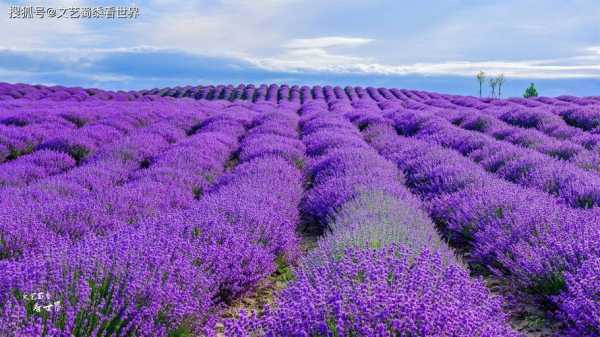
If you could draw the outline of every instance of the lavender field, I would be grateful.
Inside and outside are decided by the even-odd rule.
[[[499,99],[476,98],[410,90],[355,87],[260,85],[182,87],[124,92],[0,83],[0,336],[92,337],[97,336],[365,337],[369,336],[422,337],[600,336],[600,97],[571,96]]]

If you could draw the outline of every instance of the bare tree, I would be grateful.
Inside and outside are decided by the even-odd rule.
[[[507,81],[506,80],[504,74],[500,74],[496,79],[496,80],[498,87],[498,97],[501,98],[501,92],[503,84]]]
[[[485,74],[483,71],[479,71],[481,72],[477,73],[476,77],[479,83],[479,96],[482,97],[482,89],[483,85],[485,82],[486,75]]]
[[[494,98],[496,97],[496,88],[498,84],[498,82],[496,78],[490,78],[489,80],[489,84],[491,88],[491,97]]]

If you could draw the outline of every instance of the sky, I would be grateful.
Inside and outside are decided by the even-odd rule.
[[[482,70],[490,77],[503,73],[507,80],[503,88],[503,96],[520,96],[532,81],[541,95],[600,95],[600,0],[506,0],[502,1],[468,0],[421,1],[337,0],[226,0],[174,1],[170,0],[122,1],[12,1],[0,0],[0,82],[75,86],[130,90],[183,85],[285,83],[289,84],[393,87],[477,96],[479,89],[475,74]],[[9,7],[26,5],[62,8],[71,7],[123,6],[140,8],[137,19],[9,19]],[[483,95],[489,95],[489,87],[486,83]]]

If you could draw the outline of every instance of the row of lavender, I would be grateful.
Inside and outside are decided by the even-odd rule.
[[[174,97],[188,97],[209,100],[247,100],[255,102],[261,101],[305,103],[313,100],[330,102],[343,101],[372,101],[384,104],[415,108],[420,106],[465,112],[487,112],[497,116],[503,116],[507,122],[515,122],[518,126],[535,127],[562,139],[575,137],[575,141],[578,145],[587,146],[598,143],[598,138],[581,131],[600,132],[600,96],[581,98],[566,95],[554,98],[544,97],[527,99],[513,98],[506,100],[483,99],[410,90],[379,88],[316,86],[312,87],[279,85],[268,85],[240,85],[236,86],[228,85],[166,88],[140,91],[141,95],[154,95]],[[529,133],[525,135],[537,142],[546,140],[536,139],[537,135]],[[515,118],[515,114],[527,114],[523,116]],[[531,115],[539,116],[532,119]]]
[[[584,131],[591,129],[585,125],[600,122],[600,111],[595,105],[595,97],[579,100],[566,97],[559,99],[542,99],[538,102],[516,99],[506,101],[494,100],[478,100],[473,98],[431,94],[425,99],[418,95],[399,95],[404,91],[367,88],[356,88],[360,100],[351,102],[353,107],[372,106],[377,102],[379,107],[390,112],[405,109],[423,111],[434,114],[466,129],[480,131],[502,142],[493,142],[487,138],[446,126],[438,121],[439,125],[428,126],[428,133],[451,138],[458,150],[470,154],[475,143],[483,143],[477,150],[475,155],[479,155],[478,161],[490,161],[488,169],[502,172],[506,178],[533,187],[539,188],[553,194],[557,194],[575,207],[589,208],[596,205],[600,196],[597,174],[600,166],[600,157],[598,146],[600,136]],[[346,96],[334,94],[342,88],[321,87],[315,86],[311,91],[330,93],[323,96],[316,95],[318,99],[333,100],[332,104],[351,101]],[[538,108],[543,105],[550,106],[557,101],[561,104],[554,104],[563,109],[560,113],[547,111],[545,115],[541,116]],[[525,130],[507,123],[519,126],[529,123],[539,130]],[[490,153],[504,152],[500,158],[490,158]],[[264,90],[275,93],[279,87],[273,85]],[[539,176],[531,176],[529,166],[533,166]],[[509,164],[502,168],[498,167],[497,160]],[[519,147],[506,146],[503,142],[509,142]],[[239,86],[245,90],[254,86]],[[588,175],[580,169],[593,172]],[[563,171],[554,177],[555,171]],[[514,108],[519,103],[522,109]],[[558,160],[551,160],[547,156],[553,157]],[[573,108],[574,104],[580,108]],[[467,141],[467,145],[460,144]]]
[[[39,104],[31,103],[21,106],[1,110],[3,125],[0,126],[0,188],[25,186],[36,181],[71,169],[92,157],[100,148],[108,143],[118,144],[123,138],[140,129],[159,122],[167,115],[176,115],[185,116],[187,111],[202,109],[201,102],[183,101],[176,104],[164,101],[152,103],[109,103],[91,104],[73,103]],[[167,140],[172,143],[183,131],[173,130],[173,126],[163,123],[154,125],[154,129],[161,129],[161,125],[172,133]]]
[[[53,86],[17,84],[0,83],[0,101],[9,101],[22,99],[27,100],[71,101],[84,101],[89,100],[96,101],[100,100],[131,101],[152,101],[153,97],[143,97],[146,95],[133,91],[126,92],[122,91],[115,92],[98,89],[87,89],[76,87]]]
[[[401,106],[387,102],[378,105],[385,110],[404,108],[419,110],[426,110],[449,120],[455,124],[468,129],[483,132],[500,140],[504,140],[523,147],[532,148],[542,153],[561,159],[571,161],[587,169],[597,164],[596,158],[599,148],[600,136],[594,131],[584,125],[590,124],[598,126],[600,121],[599,109],[597,106],[579,107],[570,106],[520,107],[513,104],[492,104],[471,106],[468,102],[468,98],[463,97],[459,100],[438,100],[434,102],[419,102],[412,100],[405,101]],[[577,122],[573,119],[577,115]]]
[[[91,205],[100,192],[110,196],[115,187],[123,184],[131,174],[143,166],[143,162],[167,148],[173,143],[185,136],[185,128],[199,120],[205,114],[201,111],[195,112],[191,109],[187,114],[177,109],[177,105],[155,107],[156,114],[140,114],[133,121],[128,118],[127,108],[123,108],[123,119],[113,116],[110,126],[103,128],[108,134],[103,139],[109,139],[120,131],[126,136],[118,142],[106,144],[98,148],[97,153],[77,167],[73,167],[62,174],[36,177],[40,179],[18,180],[19,176],[11,177],[15,186],[5,186],[0,197],[4,216],[2,237],[1,255],[11,257],[20,251],[33,249],[33,247],[19,247],[20,241],[25,241],[30,235],[15,234],[12,240],[9,228],[26,233],[27,227],[38,227],[41,218],[47,225],[56,223],[57,228],[61,226],[68,226],[70,222],[78,225],[79,218],[66,215],[79,211],[75,204],[84,205],[87,199]],[[32,154],[23,156],[18,159],[0,165],[4,172],[10,172],[11,168],[18,168],[21,160],[39,155],[37,151]],[[67,153],[51,150],[39,150],[45,154],[52,154],[52,158],[63,158],[74,161]],[[69,135],[72,130],[68,128],[54,130],[57,135]],[[52,237],[51,233],[40,235],[39,239]],[[23,165],[23,171],[27,172],[32,168]],[[60,220],[59,216],[67,217],[67,222]],[[60,215],[62,208],[68,213]],[[44,110],[40,110],[40,115],[44,116]],[[42,165],[51,163],[39,161]],[[71,204],[72,211],[67,212]]]
[[[596,336],[600,330],[597,319],[600,309],[596,300],[600,259],[597,247],[600,237],[598,210],[584,211],[578,209],[596,206],[591,196],[598,195],[594,190],[596,178],[570,165],[536,155],[534,151],[521,150],[512,146],[472,132],[465,132],[435,116],[435,111],[422,112],[415,110],[394,111],[382,119],[380,110],[370,102],[351,105],[334,101],[330,108],[351,118],[362,130],[374,123],[365,133],[375,147],[387,157],[395,161],[407,173],[412,190],[423,197],[432,215],[445,231],[452,243],[468,247],[472,253],[472,263],[481,265],[508,281],[515,294],[522,298],[532,296],[545,308],[559,307],[558,316],[564,323],[565,333],[574,336]],[[437,144],[455,149],[468,156],[471,151],[483,152],[471,157],[478,161],[481,155],[495,156],[496,171],[483,164],[485,168],[496,174],[494,178],[461,154],[431,144]],[[503,165],[512,166],[512,170],[519,170],[521,165],[532,178],[518,179],[521,175],[504,174],[501,169]],[[426,141],[398,138],[396,132],[409,136],[415,136]],[[284,312],[292,317],[299,308],[287,302],[293,309]],[[326,322],[321,329],[337,329],[332,322]],[[509,180],[526,188],[504,182],[496,177]],[[281,325],[285,320],[275,315],[277,324]],[[589,181],[591,190],[585,190],[585,181]],[[540,192],[545,191],[560,198],[555,198]],[[250,320],[250,325],[256,329],[256,322]],[[320,288],[318,293],[327,293],[326,289]],[[308,290],[305,284],[301,291]]]
[[[127,268],[141,274],[148,265],[132,258],[136,252],[134,245],[142,237],[136,233],[128,233],[126,224],[133,225],[137,216],[143,216],[143,210],[156,212],[169,203],[159,204],[164,198],[158,198],[156,194],[177,186],[161,186],[159,181],[152,181],[152,172],[159,172],[161,159],[168,161],[167,156],[157,157],[171,145],[187,136],[184,131],[204,117],[201,113],[196,116],[174,114],[171,121],[163,121],[131,134],[122,141],[105,147],[83,165],[65,174],[42,180],[26,188],[10,190],[2,199],[2,255],[4,259],[2,287],[3,307],[2,332],[8,335],[61,335],[57,330],[76,329],[78,334],[85,334],[87,330],[95,329],[93,320],[102,319],[92,310],[99,297],[97,283],[90,275],[107,273],[109,268]],[[141,171],[143,161],[156,157],[157,165],[148,170]],[[119,311],[125,297],[113,299]],[[117,270],[109,270],[115,278],[122,277]],[[112,279],[107,279],[104,293],[112,285]],[[145,255],[154,256],[154,252],[148,250]],[[79,308],[91,307],[88,313]],[[160,251],[162,246],[150,246]],[[127,125],[127,119],[124,115],[123,122]],[[160,242],[156,236],[152,242]]]
[[[186,97],[214,100],[222,99],[229,100],[248,100],[252,101],[265,100],[278,102],[295,100],[299,97],[303,101],[324,99],[328,102],[341,99],[358,100],[362,99],[383,100],[412,100],[422,102],[441,99],[465,101],[471,106],[479,106],[489,104],[500,106],[511,104],[529,107],[537,107],[547,105],[557,105],[566,106],[573,104],[581,106],[596,105],[600,102],[600,96],[594,96],[582,98],[564,95],[555,98],[545,97],[528,99],[512,98],[505,100],[482,99],[414,90],[378,88],[370,87],[344,87],[325,85],[310,86],[266,84],[256,85],[203,85],[133,91],[113,91],[97,89],[86,89],[78,87],[50,86],[0,83],[0,100],[26,99],[31,100],[43,99],[56,100],[116,100],[120,101],[137,100],[145,96],[167,96],[179,98]]]
[[[403,212],[371,209],[374,203],[396,209],[414,205],[402,188],[392,184],[385,163],[360,151],[369,147],[339,118],[314,118],[311,107],[324,114],[326,98],[320,98],[306,105],[303,144],[296,141],[295,115],[285,112],[285,121],[266,121],[258,116],[274,109],[272,103],[251,105],[261,113],[248,112],[242,105],[215,102],[214,108],[238,108],[231,116],[210,116],[206,122],[177,120],[179,131],[164,123],[147,122],[121,134],[124,140],[98,147],[78,160],[71,144],[53,147],[35,146],[33,151],[62,151],[75,162],[63,169],[14,183],[1,198],[3,225],[0,234],[0,255],[11,260],[9,266],[19,277],[3,279],[7,322],[19,322],[4,329],[36,335],[36,328],[81,329],[78,334],[134,331],[140,335],[181,334],[211,326],[220,307],[249,289],[276,268],[275,260],[293,262],[298,254],[293,229],[298,221],[296,206],[302,189],[291,198],[288,185],[300,187],[300,178],[273,178],[289,170],[280,165],[283,161],[295,171],[305,162],[303,145],[308,147],[311,188],[302,201],[302,210],[321,228],[332,228],[315,253],[303,260],[297,282],[288,290],[306,302],[325,303],[326,311],[305,310],[283,295],[281,311],[274,311],[265,318],[250,318],[237,326],[243,331],[261,329],[281,335],[285,330],[342,332],[363,327],[362,333],[384,335],[398,329],[428,333],[437,328],[421,324],[423,316],[447,322],[450,330],[455,322],[443,317],[456,314],[441,308],[432,311],[408,305],[396,307],[384,298],[361,297],[372,289],[385,289],[383,279],[365,278],[365,272],[357,273],[355,264],[359,259],[365,270],[406,267],[407,262],[389,261],[389,252],[421,257],[422,247],[443,253],[431,236],[412,232]],[[508,125],[510,114],[545,110],[536,107],[498,113],[499,100],[473,110],[462,110],[452,97],[429,99],[405,98],[394,101],[368,91],[366,97],[330,100],[329,109],[354,121],[374,147],[405,171],[408,187],[423,197],[429,212],[455,244],[467,245],[473,252],[473,260],[508,280],[517,290],[532,293],[559,307],[561,316],[572,335],[598,334],[596,295],[598,212],[580,210],[598,205],[598,191],[595,173],[593,160],[582,166],[581,158],[594,158],[593,134],[581,127],[570,126],[560,113],[549,112],[555,125],[535,124],[532,136]],[[202,163],[188,163],[194,152],[176,152],[161,166],[157,158],[195,135],[215,131],[237,135],[227,151],[229,155],[249,128],[234,162],[244,163],[212,185],[216,175],[195,171],[196,180],[178,166],[202,167]],[[501,314],[497,320],[489,318],[499,314],[499,306],[485,291],[472,306],[485,313],[472,320],[492,333],[507,333]],[[388,303],[386,310],[405,308],[409,313],[391,312],[389,326],[373,326],[382,311],[368,312],[356,326],[356,304]],[[567,131],[583,137],[579,147],[566,143],[551,144],[548,137],[523,151],[520,138],[563,135]],[[56,314],[52,303],[65,303],[65,296],[77,291],[76,280],[92,303],[79,302],[47,323],[49,313]],[[120,299],[143,298],[143,310],[117,313],[111,303],[114,294],[128,294]],[[356,170],[337,178],[328,165],[344,173],[351,161],[344,163],[344,148],[362,149],[351,154],[374,167],[351,163],[368,174],[359,176]],[[130,243],[149,239],[151,249],[163,249],[166,255],[146,263],[140,257],[151,252]],[[75,196],[80,182],[88,189],[82,202],[50,203],[54,197]],[[373,218],[391,226],[372,231],[354,222]],[[262,189],[274,180],[284,187],[273,201]],[[141,268],[129,278],[130,269],[113,269],[115,261],[131,261]],[[62,300],[56,300],[52,293],[33,290],[57,282]],[[93,267],[82,257],[67,262],[67,257],[87,254],[104,262]],[[6,127],[23,128],[30,123],[8,115]],[[306,317],[310,325],[292,325],[282,315]],[[124,238],[123,255],[113,254],[111,242],[119,238]],[[379,230],[393,238],[400,234],[402,245],[379,239]],[[177,273],[191,266],[200,268],[187,273],[203,283],[199,284]],[[412,291],[421,293],[427,290],[398,287],[400,299]],[[111,181],[92,182],[94,177],[112,171]],[[146,280],[162,294],[151,297],[145,283],[135,280]],[[32,212],[18,218],[29,199],[34,199]],[[20,154],[3,163],[7,168],[30,154]],[[461,326],[452,331],[469,335],[478,328]],[[430,294],[453,303],[456,291],[443,298],[433,288]],[[27,271],[47,281],[22,276],[27,265],[36,265]],[[393,321],[398,316],[419,317],[416,322]],[[71,117],[74,133],[87,127]],[[168,262],[173,259],[176,270],[155,268]],[[349,246],[354,258],[339,264]],[[334,297],[338,285],[347,291],[347,297]],[[164,286],[156,275],[174,275]],[[447,147],[458,151],[481,164],[489,172]],[[255,211],[265,203],[274,207],[263,213]],[[329,152],[328,147],[340,148],[340,158]],[[413,138],[398,142],[396,132]],[[256,197],[257,205],[243,197],[245,193]],[[366,283],[360,294],[355,293],[357,283]],[[294,109],[299,104],[292,102],[279,107]],[[326,275],[316,283],[323,286],[315,287],[315,275]],[[202,158],[225,158],[217,153]],[[118,308],[127,308],[132,303],[119,303]],[[113,279],[122,281],[119,287],[113,287]],[[83,207],[92,211],[77,215]],[[322,131],[330,126],[335,134]],[[63,276],[76,273],[70,281]],[[431,307],[441,303],[430,299]],[[440,283],[435,273],[432,282]],[[92,279],[91,285],[81,280]]]
[[[325,100],[329,102],[342,99],[348,99],[352,101],[366,99],[379,101],[386,100],[412,100],[422,102],[441,99],[446,100],[463,98],[461,96],[445,95],[436,93],[413,90],[379,88],[369,87],[365,88],[348,86],[343,88],[338,86],[309,86],[265,84],[257,86],[251,84],[247,85],[241,84],[237,86],[229,85],[187,86],[181,87],[145,90],[138,92],[144,95],[153,95],[177,97],[189,97],[200,99],[216,100],[220,99],[229,100],[242,100],[259,101],[264,100],[277,102],[286,101],[295,101],[300,99],[302,103],[312,100]],[[572,104],[583,106],[588,105],[597,105],[600,101],[598,96],[582,98],[570,96],[560,96],[556,98],[541,97],[528,100],[514,98],[507,100],[503,104],[513,104],[530,107],[548,105],[557,105],[568,106]],[[471,98],[477,103],[484,104],[494,103],[495,100]]]
[[[425,113],[410,111],[383,115],[377,110],[358,112],[350,112],[346,115],[363,129],[370,142],[381,154],[397,163],[407,176],[407,185],[424,199],[431,215],[442,228],[452,243],[470,249],[470,263],[482,266],[509,282],[509,287],[515,291],[517,298],[532,295],[548,308],[549,303],[559,308],[558,316],[565,324],[566,332],[574,336],[596,336],[600,330],[597,318],[600,310],[595,297],[598,291],[598,284],[593,275],[598,275],[600,228],[600,218],[597,210],[582,210],[542,192],[541,185],[530,186],[514,180],[520,186],[501,180],[509,177],[497,170],[493,176],[482,168],[490,169],[484,161],[483,168],[459,153],[466,147],[474,153],[493,140],[473,142],[467,137],[460,138],[460,129],[444,132],[451,127]],[[498,144],[494,151],[483,151],[484,154],[499,156],[495,166],[513,165],[501,157],[508,151]],[[543,166],[529,166],[531,175],[549,179]],[[554,171],[557,176],[566,172]],[[455,152],[446,147],[460,150]],[[482,154],[470,156],[478,158]]]
[[[600,195],[597,127],[600,123],[600,110],[597,97],[582,98],[566,97],[533,99],[483,100],[473,98],[394,90],[350,88],[313,87],[312,89],[300,88],[300,101],[324,101],[345,112],[355,109],[357,114],[365,113],[368,122],[371,110],[376,114],[382,109],[399,133],[427,141],[426,147],[437,144],[454,149],[480,164],[490,173],[524,187],[525,190],[504,183],[491,194],[496,200],[480,207],[489,210],[490,205],[498,205],[495,213],[486,213],[492,223],[501,228],[488,229],[485,221],[476,248],[475,261],[504,277],[508,276],[519,291],[531,293],[559,307],[559,313],[569,332],[575,335],[598,335],[599,325],[597,320],[599,309],[595,295],[598,291],[594,275],[598,274],[597,244],[599,219],[597,209]],[[474,236],[471,222],[466,222],[452,229],[450,235],[455,242],[471,244]],[[273,101],[282,99],[275,87],[262,88],[262,92],[241,98]],[[433,184],[427,193],[438,195],[461,190],[472,182],[453,182],[448,190]],[[451,216],[453,204],[435,217],[444,228],[450,228],[445,218]],[[514,204],[526,203],[533,199],[537,202],[530,208],[519,208]],[[468,190],[475,195],[490,195],[490,190]],[[225,98],[225,95],[201,96],[196,98],[212,99]],[[530,189],[543,191],[558,198],[549,198]],[[472,201],[468,195],[457,195],[462,200]],[[469,160],[454,163],[468,167]],[[595,208],[591,212],[570,209]],[[503,205],[511,211],[505,218]],[[479,218],[472,219],[467,216],[467,220],[477,222]],[[435,179],[449,180],[442,175]]]
[[[568,96],[549,98],[494,100],[396,89],[351,87],[344,88],[327,86],[321,87],[274,85],[239,85],[235,87],[228,85],[167,88],[125,93],[113,93],[90,89],[2,84],[0,88],[0,95],[16,97],[8,103],[35,100],[38,95],[26,96],[31,93],[46,93],[37,99],[50,99],[56,92],[70,92],[76,98],[86,93],[90,97],[101,97],[100,93],[106,93],[106,100],[124,100],[116,94],[129,95],[127,100],[137,100],[143,97],[157,101],[162,96],[181,98],[186,97],[208,100],[246,100],[256,102],[286,103],[299,104],[314,100],[331,102],[340,101],[349,101],[359,104],[365,101],[377,102],[384,108],[436,109],[442,113],[460,114],[453,117],[458,124],[465,114],[486,113],[510,123],[525,127],[533,127],[542,132],[565,141],[553,141],[537,132],[526,132],[509,128],[493,120],[475,121],[471,118],[470,127],[487,126],[495,137],[508,140],[528,147],[534,147],[545,153],[564,159],[571,159],[587,169],[598,162],[595,154],[591,156],[580,147],[595,147],[599,140],[599,136],[591,135],[585,131],[596,133],[600,123],[600,100],[596,97],[579,98]],[[19,120],[6,119],[2,123],[19,123]],[[575,145],[567,141],[574,141]]]
[[[394,336],[400,335],[437,336],[517,336],[508,326],[500,300],[490,295],[481,282],[470,278],[467,272],[437,235],[435,228],[422,210],[419,203],[402,184],[403,177],[394,164],[384,159],[365,142],[356,128],[339,114],[329,114],[323,106],[318,104],[307,104],[302,107],[302,138],[310,160],[306,172],[310,186],[303,198],[301,207],[306,223],[314,231],[324,233],[314,250],[302,258],[293,281],[277,297],[276,303],[261,315],[243,313],[237,320],[228,321],[226,335],[237,336]]]
[[[89,336],[94,335],[181,336],[194,335],[205,329],[212,334],[221,309],[234,298],[253,288],[257,281],[274,271],[278,260],[291,264],[298,256],[297,239],[294,232],[298,219],[298,205],[302,192],[301,174],[296,166],[303,162],[303,144],[294,141],[297,116],[271,106],[244,106],[171,101],[165,109],[171,113],[156,113],[157,121],[140,113],[141,127],[128,129],[121,139],[101,145],[88,157],[82,159],[77,166],[63,172],[6,188],[0,199],[0,334],[15,336]],[[63,151],[70,154],[67,148],[61,147],[49,151]],[[124,112],[122,122],[127,126],[128,116]],[[230,166],[235,166],[229,173],[222,175]],[[1,165],[12,165],[16,160]]]
[[[157,335],[169,333],[184,333],[210,327],[219,303],[227,303],[274,270],[274,259],[293,261],[296,254],[293,232],[296,200],[285,196],[292,180],[283,178],[276,186],[286,187],[272,202],[276,210],[287,209],[285,217],[277,217],[273,209],[267,209],[267,213],[255,212],[272,196],[259,191],[289,169],[281,166],[281,160],[265,160],[261,167],[254,161],[265,154],[282,156],[298,167],[303,163],[303,147],[291,138],[295,132],[293,119],[285,127],[271,122],[252,129],[244,139],[238,157],[241,162],[250,161],[247,166],[241,165],[231,173],[239,172],[245,178],[222,178],[224,188],[219,183],[204,196],[202,185],[192,178],[210,180],[211,174],[190,172],[195,167],[202,167],[202,163],[189,163],[191,139],[185,141],[162,123],[140,133],[141,141],[121,141],[127,145],[101,150],[67,176],[102,161],[108,168],[123,160],[122,179],[112,185],[87,181],[93,194],[60,199],[28,217],[19,226],[2,230],[8,235],[6,242],[18,244],[5,252],[10,261],[6,266],[10,273],[3,281],[5,325],[3,329],[9,333],[28,335],[60,335],[69,330],[76,335],[101,334],[120,334]],[[239,123],[219,115],[191,129],[219,140],[219,135],[209,134],[216,128],[239,134],[244,132]],[[166,149],[145,136],[155,136],[159,129],[175,146],[164,154],[138,153],[143,142],[158,153]],[[497,316],[499,302],[490,299],[487,314],[477,318],[491,321],[490,332],[502,328],[503,315]],[[335,139],[321,141],[320,136],[313,136],[313,151],[337,143]],[[25,205],[9,197],[7,215],[17,214]],[[32,241],[24,250],[18,240],[32,233],[34,239],[47,238],[48,242]],[[71,212],[47,224],[47,211],[62,215]],[[454,328],[469,334],[477,325],[467,329],[455,321]],[[254,195],[258,189],[257,204],[239,196]],[[133,309],[129,299],[142,297],[143,301]],[[200,200],[198,208],[189,203],[192,195]],[[428,331],[437,327],[421,326],[413,329]],[[166,255],[154,253],[152,260],[145,257],[158,249]],[[139,182],[152,183],[138,190]],[[413,315],[426,308],[415,306]],[[470,283],[464,272],[458,278]],[[43,203],[51,198],[41,192]],[[318,198],[313,200],[315,209],[320,207]],[[213,145],[197,144],[217,151]],[[439,315],[454,315],[444,309]],[[29,222],[44,217],[43,223]],[[93,210],[79,215],[80,209]],[[248,128],[251,118],[246,117],[245,123]],[[367,330],[372,321],[362,324]],[[155,198],[158,193],[169,198]],[[268,173],[261,179],[260,171]],[[438,300],[435,294],[429,301]],[[397,312],[389,317],[402,316]],[[336,286],[333,279],[328,286]]]

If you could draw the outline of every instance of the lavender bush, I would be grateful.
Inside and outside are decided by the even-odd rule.
[[[558,335],[595,336],[600,330],[597,305],[600,213],[598,97],[484,99],[411,90],[368,87],[261,85],[206,85],[117,92],[94,89],[0,83],[0,336],[215,336],[223,327],[227,336],[406,336],[518,336],[509,326],[502,298],[491,295],[481,280],[472,277],[447,242],[466,256],[473,273],[488,272],[508,287],[514,300],[534,298],[548,317],[560,319],[564,328]],[[283,272],[289,283],[263,311],[247,314],[236,309],[244,297]],[[321,235],[314,248],[305,253],[298,230]]]

